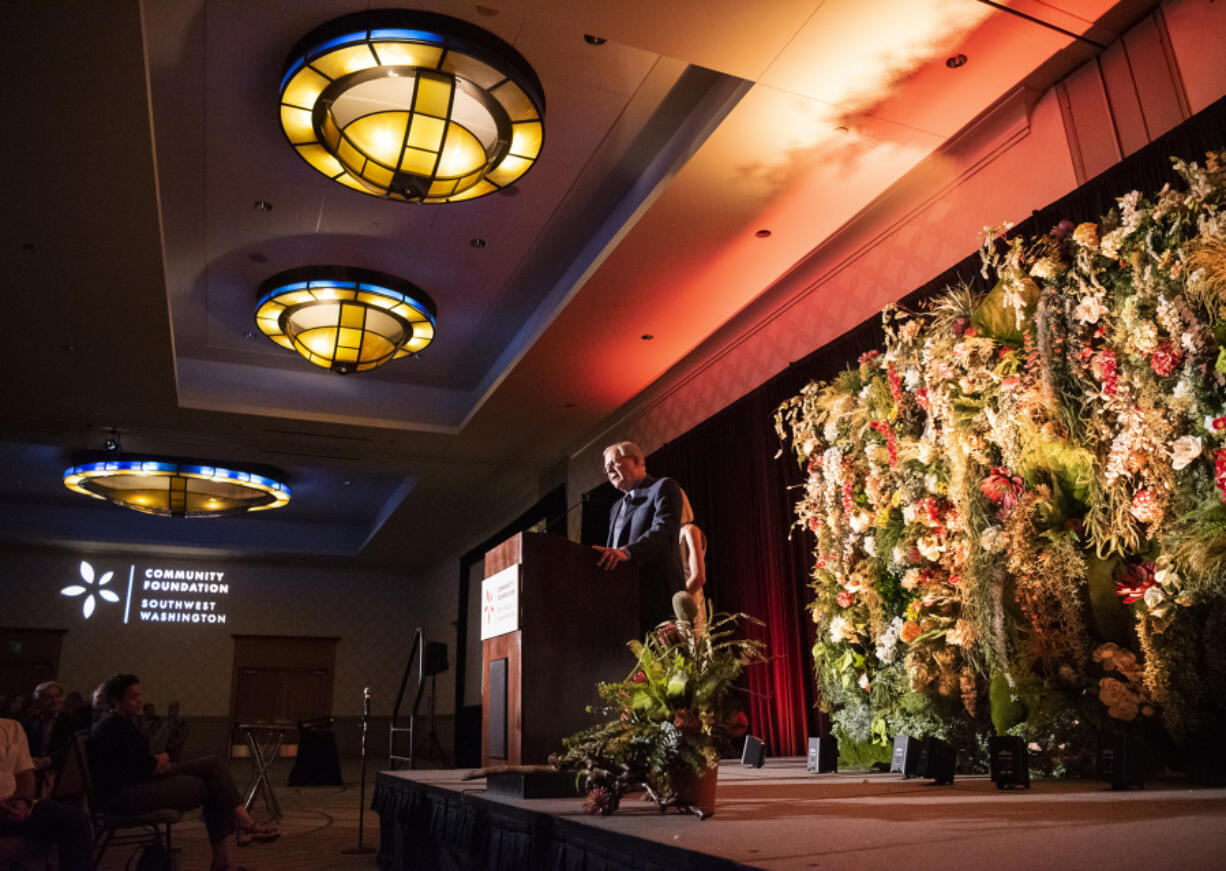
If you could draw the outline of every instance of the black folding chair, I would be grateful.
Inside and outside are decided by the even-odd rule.
[[[172,826],[181,820],[181,812],[170,808],[160,809],[148,813],[127,815],[111,814],[98,809],[94,795],[86,745],[86,732],[79,732],[74,736],[63,766],[55,783],[52,798],[81,807],[90,818],[94,834],[94,864],[98,865],[109,848],[115,844],[135,845],[133,855],[141,848],[156,844],[160,846],[166,856],[172,856]]]

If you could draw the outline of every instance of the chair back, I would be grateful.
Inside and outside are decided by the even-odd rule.
[[[65,758],[55,782],[51,796],[54,800],[82,808],[87,814],[92,816],[95,805],[86,747],[87,731],[80,731],[73,735]]]

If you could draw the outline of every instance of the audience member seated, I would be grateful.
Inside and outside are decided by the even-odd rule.
[[[90,709],[91,725],[98,722],[103,716],[109,712],[109,707],[105,695],[105,682],[99,684],[93,691],[91,695],[91,705]]]
[[[183,747],[189,735],[189,726],[179,715],[180,711],[180,703],[172,700],[167,707],[167,715],[159,720],[151,742],[153,753],[165,752],[173,764],[180,761]]]
[[[63,711],[62,703],[64,695],[62,687],[57,681],[46,681],[37,685],[34,690],[35,711],[24,723],[29,749],[36,771],[49,773],[59,767],[67,752],[72,736],[78,729],[77,723]]]
[[[166,752],[153,755],[136,722],[142,716],[143,696],[139,678],[130,674],[116,674],[105,682],[103,694],[111,710],[93,726],[88,744],[90,768],[93,776],[95,797],[103,810],[118,814],[142,814],[165,808],[187,811],[201,806],[212,850],[212,871],[234,868],[228,859],[227,838],[233,832],[239,845],[275,840],[280,834],[274,825],[257,824],[246,809],[226,765],[217,757],[208,757],[173,766]]]
[[[35,784],[34,763],[30,756],[25,733],[20,723],[10,719],[0,719],[0,837],[20,836],[58,849],[58,866],[61,871],[88,871],[93,868],[92,855],[92,834],[88,818],[80,809],[47,800],[35,801]]]

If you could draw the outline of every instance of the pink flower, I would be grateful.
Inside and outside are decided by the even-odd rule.
[[[726,728],[730,737],[734,738],[739,737],[746,733],[748,726],[748,721],[746,716],[742,711],[737,711],[732,714],[727,721]]]
[[[1157,375],[1164,377],[1169,376],[1177,367],[1180,361],[1180,356],[1169,342],[1164,342],[1155,349],[1150,358],[1150,366]]]
[[[843,608],[848,608],[852,606],[854,602],[854,594],[848,590],[842,590],[837,597],[837,603]]]
[[[1121,598],[1124,604],[1132,604],[1143,599],[1146,591],[1157,584],[1153,563],[1145,563],[1131,567],[1128,573],[1115,582],[1117,596]]]
[[[1151,523],[1161,518],[1162,512],[1152,490],[1147,488],[1139,491],[1134,495],[1129,510],[1133,517],[1143,523]]]
[[[979,486],[984,496],[994,503],[1000,505],[1002,512],[1007,511],[1014,505],[1025,488],[1023,479],[1017,475],[1010,475],[1009,470],[1003,467],[996,467],[990,472],[989,476],[982,480]]]

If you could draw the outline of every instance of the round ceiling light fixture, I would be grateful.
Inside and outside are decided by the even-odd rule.
[[[287,139],[303,159],[330,179],[376,197],[418,203],[456,202],[495,193],[518,180],[535,164],[543,143],[544,94],[539,79],[523,57],[508,43],[477,26],[446,15],[406,10],[376,10],[343,16],[313,30],[296,45],[286,61],[280,87],[280,120]]]
[[[290,501],[290,489],[278,480],[250,471],[240,471],[198,461],[151,458],[117,458],[112,455],[104,459],[79,463],[64,472],[64,484],[71,490],[133,510],[152,515],[196,518],[229,516],[282,507]]]
[[[372,370],[394,359],[419,354],[434,338],[437,309],[432,299],[412,282],[380,272],[344,266],[306,266],[276,274],[260,285],[255,319],[261,332],[273,341],[298,353],[312,363],[341,374]]]

